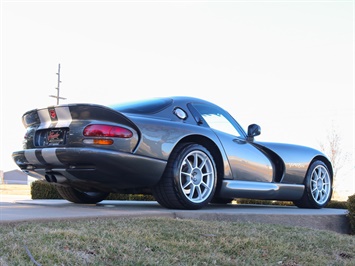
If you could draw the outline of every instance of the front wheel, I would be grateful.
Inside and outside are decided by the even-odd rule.
[[[84,192],[76,189],[72,187],[59,186],[55,186],[59,194],[65,199],[74,203],[87,204],[93,204],[101,201],[105,199],[106,199],[109,194],[110,193],[100,192]]]
[[[314,208],[318,209],[322,208],[326,206],[330,200],[332,195],[332,179],[328,167],[321,161],[316,161],[311,164],[309,169],[305,178],[305,190],[303,195],[301,199],[297,201],[293,201],[295,205],[301,208]]]
[[[157,185],[153,190],[154,197],[161,205],[167,208],[178,209],[200,209],[209,203],[213,196],[216,188],[217,173],[215,163],[213,158],[209,151],[202,145],[191,143],[184,143],[186,144],[181,144],[175,149],[170,158],[166,169],[163,176]]]

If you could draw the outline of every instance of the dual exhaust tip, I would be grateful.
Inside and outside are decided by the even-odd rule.
[[[63,183],[67,181],[67,180],[64,176],[56,174],[57,175],[53,174],[46,174],[45,177],[46,181],[50,183]]]

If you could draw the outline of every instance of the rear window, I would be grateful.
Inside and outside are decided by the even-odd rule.
[[[155,99],[144,100],[125,103],[113,105],[111,106],[110,107],[117,111],[125,113],[142,114],[151,114],[156,113],[164,109],[172,104],[173,100],[169,98],[153,98]]]

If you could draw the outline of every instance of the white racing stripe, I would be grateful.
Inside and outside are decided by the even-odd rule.
[[[49,114],[48,109],[40,109],[42,110],[38,110],[37,112],[41,123],[38,129],[49,128],[51,124],[51,120]]]
[[[38,129],[42,129],[49,128],[53,127],[56,122],[55,129],[56,128],[69,127],[72,121],[72,118],[69,107],[55,107],[56,117],[57,115],[58,120],[57,122],[51,120],[50,116],[49,111],[48,109],[42,109],[37,111],[40,120],[40,124]]]
[[[59,107],[55,108],[55,110],[58,118],[58,122],[56,126],[56,128],[67,127],[71,124],[72,120],[71,114],[69,108],[70,107]]]
[[[30,150],[24,150],[24,153],[25,157],[29,164],[40,164],[40,163],[35,154],[36,149],[32,149]]]
[[[41,150],[41,154],[43,158],[48,164],[63,165],[58,158],[56,154],[56,148],[45,148]],[[34,149],[30,149],[28,150],[24,150],[24,155],[26,159],[29,164],[33,164],[35,165],[42,164],[38,159],[35,153],[37,151]]]
[[[56,155],[56,148],[46,148],[42,149],[42,156],[47,163],[51,164],[62,165],[62,163],[61,163]]]

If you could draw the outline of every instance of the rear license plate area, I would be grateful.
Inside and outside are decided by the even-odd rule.
[[[48,129],[46,130],[40,130],[36,132],[35,142],[35,146],[61,146],[66,144],[66,141],[67,129]]]

